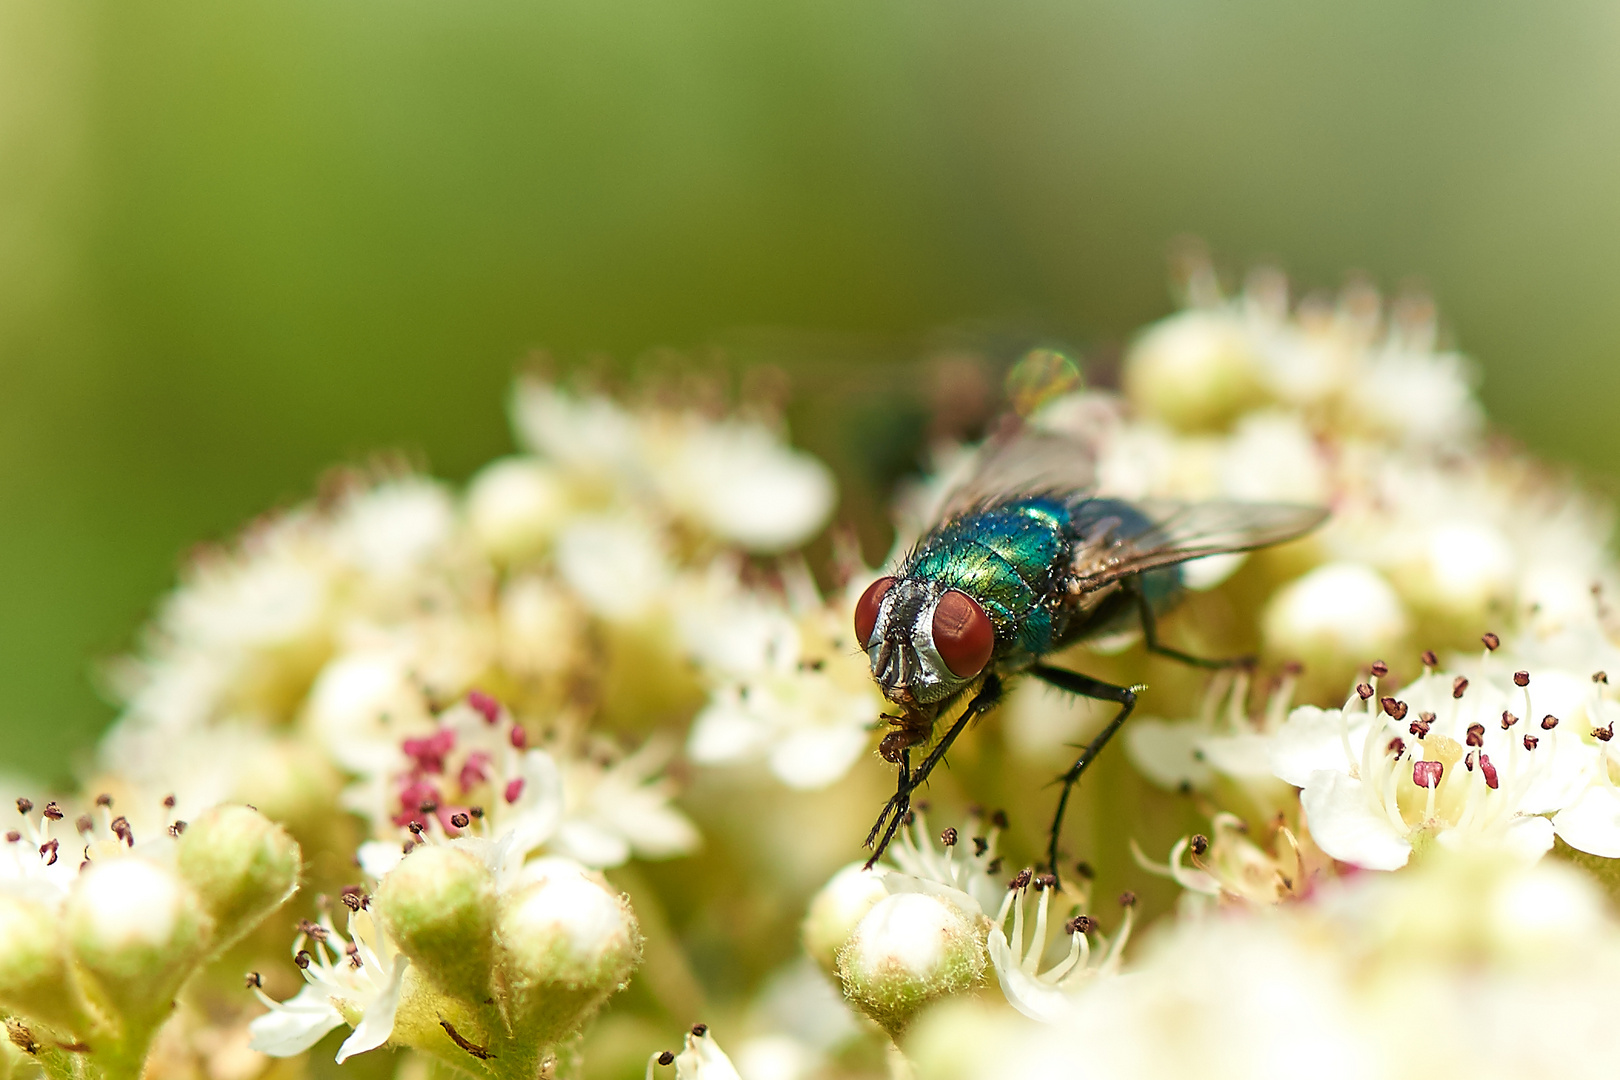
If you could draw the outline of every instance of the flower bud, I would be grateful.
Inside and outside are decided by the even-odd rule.
[[[497,930],[505,981],[513,996],[515,1025],[527,1028],[534,1039],[551,1042],[571,1034],[611,994],[621,988],[640,959],[641,934],[627,900],[584,873],[562,872],[521,887],[503,898]]]
[[[79,994],[69,969],[59,913],[36,900],[0,895],[0,1012],[13,1011],[70,1034],[81,1030],[85,1025]]]
[[[198,896],[175,872],[139,857],[123,857],[93,865],[83,872],[66,904],[65,921],[72,951],[104,1005],[130,1020],[150,1022],[168,1012],[175,991],[207,951],[211,941],[211,922]]]
[[[449,844],[420,845],[382,880],[372,905],[397,946],[445,991],[470,1002],[481,1002],[489,995],[493,946],[492,935],[496,904],[493,878],[482,859],[462,847]]]
[[[1339,688],[1371,657],[1397,652],[1408,627],[1407,615],[1394,589],[1378,572],[1362,563],[1340,562],[1320,566],[1278,591],[1268,604],[1261,620],[1266,648],[1271,655],[1303,660],[1309,676],[1326,687]]]
[[[1131,403],[1145,416],[1155,418],[1185,432],[1219,428],[1266,401],[1260,362],[1250,338],[1236,319],[1211,312],[1189,311],[1159,322],[1140,337],[1125,360],[1124,385]]]
[[[497,560],[510,562],[532,555],[543,548],[565,515],[568,501],[566,490],[555,469],[538,458],[515,456],[494,461],[481,470],[471,483],[467,498],[467,513],[472,532],[483,547]]]
[[[192,821],[180,836],[177,867],[182,878],[194,889],[214,923],[214,950],[219,952],[246,934],[291,896],[296,889],[301,863],[299,846],[286,831],[256,810],[245,806],[216,806]]]
[[[889,895],[882,883],[884,870],[866,870],[863,862],[855,862],[844,867],[833,876],[811,901],[802,929],[803,942],[807,953],[829,976],[837,976],[836,956],[860,921],[875,905]]]
[[[942,997],[968,989],[980,979],[987,961],[982,922],[946,900],[926,893],[904,892],[885,897],[863,917],[837,958],[837,970],[846,997],[895,1038],[920,1008]]]

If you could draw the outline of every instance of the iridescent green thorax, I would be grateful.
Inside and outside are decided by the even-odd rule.
[[[1023,651],[1037,655],[1050,650],[1062,628],[1054,625],[1052,612],[1042,603],[1067,564],[1071,543],[1068,533],[1070,509],[1063,501],[1046,497],[1029,497],[953,519],[924,540],[901,571],[902,576],[937,581],[947,588],[959,589],[979,602],[995,625],[998,643],[1013,643]]]

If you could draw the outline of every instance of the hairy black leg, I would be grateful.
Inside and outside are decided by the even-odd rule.
[[[866,840],[866,846],[871,846],[881,829],[883,834],[865,865],[869,870],[881,856],[902,823],[910,804],[911,794],[924,783],[956,739],[974,719],[994,707],[1001,698],[1001,681],[993,674],[986,681],[961,715],[933,748],[914,772],[909,771],[909,748],[903,752],[896,794],[888,802]]]
[[[1136,701],[1136,689],[1112,685],[1072,671],[1037,664],[1030,669],[1031,673],[1049,684],[1074,694],[1096,700],[1116,702],[1121,706],[1119,711],[1103,730],[1082,748],[1076,761],[1059,780],[1062,787],[1049,835],[1048,866],[1051,873],[1061,879],[1059,868],[1059,844],[1062,825],[1070,794],[1083,773],[1129,716]]]
[[[1148,599],[1141,589],[1133,584],[1131,590],[1135,596],[1146,648],[1149,652],[1166,657],[1191,666],[1215,670],[1253,665],[1255,657],[1247,656],[1219,659],[1201,658],[1161,644],[1157,638],[1156,616]]]

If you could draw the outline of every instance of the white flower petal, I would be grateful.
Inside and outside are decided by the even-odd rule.
[[[396,959],[387,988],[367,1006],[360,1022],[348,1039],[341,1045],[334,1061],[341,1065],[348,1057],[374,1049],[384,1044],[391,1035],[401,995],[403,981],[410,959],[400,954]]]
[[[1378,812],[1371,804],[1362,783],[1341,772],[1323,769],[1311,774],[1301,794],[1301,802],[1311,834],[1322,850],[1334,858],[1369,869],[1396,870],[1407,863],[1412,845],[1395,828],[1386,815]]]
[[[1350,753],[1358,756],[1366,737],[1367,716],[1359,711],[1353,712],[1346,721],[1340,710],[1303,706],[1292,711],[1271,741],[1271,768],[1274,775],[1297,787],[1305,787],[1312,774],[1320,770],[1346,772],[1350,763],[1345,754],[1342,730],[1348,721]]]
[[[733,692],[724,696],[718,695],[695,719],[687,742],[687,752],[692,761],[709,766],[742,762],[765,749],[769,742],[770,728],[760,723],[743,706]]]
[[[403,846],[400,842],[372,840],[361,843],[357,852],[357,858],[363,872],[372,878],[380,879],[397,866],[404,856]]]
[[[1142,774],[1159,786],[1172,790],[1188,785],[1197,788],[1206,787],[1213,779],[1213,772],[1198,756],[1197,743],[1203,727],[1196,721],[1168,721],[1143,717],[1125,728],[1127,754]]]
[[[568,820],[558,828],[555,838],[555,847],[564,854],[594,868],[618,866],[629,860],[631,853],[630,843],[623,836],[596,823],[585,820]]]
[[[1256,732],[1242,732],[1229,735],[1203,736],[1196,741],[1196,751],[1208,765],[1225,775],[1244,780],[1269,779],[1274,776],[1272,761],[1274,737]]]
[[[823,788],[842,778],[866,749],[870,736],[863,725],[839,726],[820,726],[788,732],[770,751],[768,759],[771,772],[790,787],[803,790]]]
[[[332,1004],[327,993],[315,985],[306,985],[297,995],[276,1006],[269,1012],[254,1019],[249,1025],[250,1049],[276,1057],[288,1057],[303,1053],[331,1031],[345,1023],[344,1018]]]
[[[1552,818],[1551,825],[1558,837],[1577,850],[1606,858],[1620,858],[1620,790],[1606,784],[1594,784]]]
[[[1022,970],[1002,929],[997,927],[990,931],[987,944],[990,958],[1007,1001],[1023,1015],[1044,1023],[1056,1023],[1073,1010],[1072,998],[1062,990]]]

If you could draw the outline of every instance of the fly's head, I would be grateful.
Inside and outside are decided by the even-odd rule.
[[[910,712],[942,701],[972,683],[987,667],[995,646],[994,626],[981,605],[964,592],[930,580],[891,576],[878,579],[862,594],[855,611],[855,632],[868,656],[872,674],[887,698]]]

